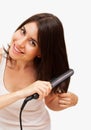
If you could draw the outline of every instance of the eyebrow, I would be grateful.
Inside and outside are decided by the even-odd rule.
[[[38,44],[38,40],[37,42],[34,38],[31,37],[31,41],[32,40]],[[23,28],[26,32],[26,28],[24,24],[21,28],[23,27]]]
[[[34,40],[36,39],[31,38],[31,40],[32,40],[38,44],[38,41]]]

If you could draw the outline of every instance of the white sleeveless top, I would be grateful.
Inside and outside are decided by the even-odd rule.
[[[24,108],[22,112],[22,122],[23,130],[50,130],[50,118],[47,110],[46,110],[44,101],[39,101],[36,99],[34,99],[28,102],[27,103]],[[12,104],[0,110],[0,130],[20,130],[20,126],[19,117],[20,109],[23,102],[23,98],[22,100],[19,100]],[[6,62],[6,58],[3,57],[1,62],[0,65],[0,95],[6,94],[9,93],[6,89],[4,85],[3,79],[4,73]],[[12,77],[11,78],[12,80]]]

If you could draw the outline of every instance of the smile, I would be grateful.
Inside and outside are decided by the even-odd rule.
[[[24,52],[23,52],[16,47],[14,43],[13,50],[13,52],[17,54],[24,54]]]

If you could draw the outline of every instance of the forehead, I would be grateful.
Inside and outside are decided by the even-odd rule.
[[[28,23],[24,25],[24,26],[28,33],[32,35],[32,34],[35,35],[33,34],[37,35],[38,31],[38,28],[36,23],[34,22],[30,22],[32,23]]]

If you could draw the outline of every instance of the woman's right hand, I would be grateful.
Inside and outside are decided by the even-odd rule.
[[[39,81],[36,81],[27,87],[19,91],[23,92],[21,93],[23,97],[24,98],[25,98],[34,94],[34,93],[38,93],[39,95],[39,99],[42,99],[47,96],[50,92],[52,88],[50,82],[46,81],[42,81],[38,80]]]
[[[44,81],[35,81],[35,82],[28,86],[20,90],[13,92],[3,95],[0,95],[0,109],[2,109],[7,106],[17,101],[17,100],[25,98],[34,94],[34,93],[38,93],[39,95],[39,99],[42,99],[46,97],[50,92],[52,88],[50,82]]]

